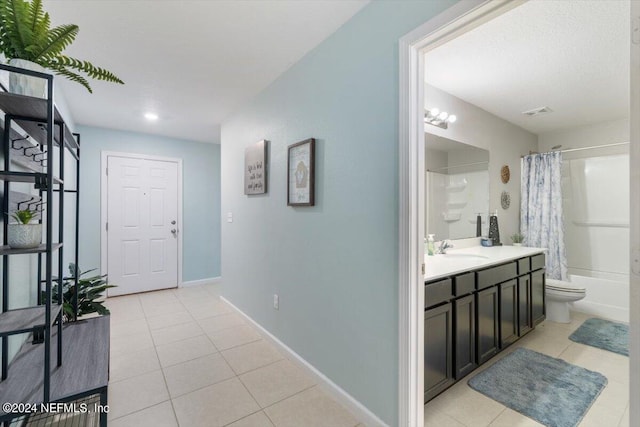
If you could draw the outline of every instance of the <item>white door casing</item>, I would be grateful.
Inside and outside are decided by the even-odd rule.
[[[169,159],[123,153],[103,153],[102,216],[102,272],[109,274],[109,282],[118,286],[108,290],[108,295],[113,296],[176,287],[180,285],[182,240],[180,231],[181,219],[181,160]]]

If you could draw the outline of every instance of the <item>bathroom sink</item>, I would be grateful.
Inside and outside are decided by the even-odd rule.
[[[486,256],[473,254],[463,253],[447,253],[442,255],[445,256],[443,257],[454,259],[467,259],[471,260],[475,259],[479,260],[484,259],[488,259],[488,257]]]

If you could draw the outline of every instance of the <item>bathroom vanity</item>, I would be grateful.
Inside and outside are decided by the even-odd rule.
[[[545,318],[545,249],[507,246],[475,247],[451,251],[446,254],[425,257],[425,290],[424,347],[425,371],[424,375],[425,403],[427,402],[530,331]]]

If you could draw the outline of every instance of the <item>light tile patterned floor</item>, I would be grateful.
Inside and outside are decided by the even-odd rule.
[[[587,413],[579,427],[629,427],[629,361],[627,357],[574,342],[567,338],[586,319],[593,316],[573,312],[571,324],[561,324],[546,321],[526,336],[428,403],[425,407],[425,427],[541,427],[539,423],[516,412],[472,389],[467,384],[468,380],[520,346],[565,360],[570,363],[601,373],[607,377],[609,383]]]
[[[105,302],[111,311],[111,364],[109,392],[109,426],[114,427],[201,427],[227,426],[234,427],[347,427],[362,426],[356,418],[315,384],[312,378],[290,361],[219,298],[217,285],[209,285],[110,298]]]
[[[216,285],[175,289],[107,299],[107,305],[111,311],[111,379],[109,389],[109,425],[115,427],[135,426],[174,427],[222,426],[239,427],[346,427],[361,426],[349,412],[320,389],[312,379],[279,352],[219,298]],[[475,372],[481,371],[520,346],[535,350],[602,373],[608,378],[608,384],[578,427],[629,427],[628,387],[629,377],[628,358],[570,341],[567,337],[589,316],[573,312],[573,322],[567,325],[546,322]],[[534,427],[540,424],[471,389],[466,383],[474,372],[425,406],[425,427]]]

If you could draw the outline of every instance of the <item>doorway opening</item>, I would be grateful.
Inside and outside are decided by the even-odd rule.
[[[455,80],[458,69],[450,70],[451,86],[441,80],[436,84],[425,83],[425,73],[429,73],[429,52],[447,54],[442,46],[455,39],[453,46],[462,41],[460,37],[496,18],[507,19],[510,11],[522,12],[521,6],[534,7],[536,2],[466,2],[456,5],[404,37],[400,45],[400,230],[400,425],[423,425],[424,383],[424,283],[422,269],[425,249],[423,240],[427,233],[427,219],[425,173],[431,159],[425,157],[425,128],[432,127],[431,135],[489,150],[488,172],[490,181],[489,212],[483,211],[483,217],[498,208],[503,243],[511,244],[510,236],[519,230],[520,157],[530,151],[549,151],[553,146],[564,145],[556,150],[576,148],[567,138],[564,143],[557,143],[562,137],[569,138],[572,128],[576,139],[579,127],[591,127],[592,134],[596,133],[595,125],[616,121],[615,114],[601,117],[599,123],[586,121],[570,123],[566,115],[556,114],[564,123],[548,129],[529,129],[508,118],[504,113],[486,103],[488,96],[475,98],[465,93],[460,81]],[[478,143],[478,131],[495,128],[495,124],[485,121],[476,122],[475,135],[468,138],[451,136],[456,125],[460,130],[464,115],[469,118],[469,105],[535,135],[535,140],[500,148],[496,142]],[[610,143],[629,142],[625,153],[606,152],[617,148],[606,148],[602,151],[585,150],[583,154],[592,153],[588,157],[597,157],[596,162],[606,157],[614,162],[625,160],[610,157],[620,154],[637,162],[636,135],[633,129],[629,132],[629,118],[637,115],[637,101],[630,114],[626,106],[626,117],[619,123],[609,124],[623,130],[626,135],[614,134]],[[444,229],[464,238],[459,229],[450,224],[461,225],[468,222],[471,236],[475,234],[476,226],[462,206],[463,200],[444,200],[449,205],[437,212],[441,221],[439,233]],[[640,308],[634,287],[639,278],[630,270],[633,266],[633,260],[611,268],[626,270],[630,286],[625,290],[631,310],[631,336],[638,334],[638,322],[632,314]],[[635,251],[634,242],[638,242],[638,197],[632,188],[638,184],[631,181],[631,212],[627,219],[629,243],[620,258]],[[457,121],[448,125],[449,132],[424,121],[427,110],[435,107],[457,116]],[[570,169],[578,170],[580,165],[585,166],[582,155],[566,153]],[[500,171],[505,164],[511,166],[511,188],[500,182]],[[632,399],[640,385],[632,363],[630,377]],[[450,108],[444,101],[451,97],[451,87],[459,88],[456,98],[460,101]],[[469,169],[468,173],[477,174],[476,160],[460,163]],[[464,179],[459,173],[447,173],[449,186],[455,186],[453,181]],[[510,198],[511,209],[501,207],[505,191]],[[516,31],[502,36],[506,40],[513,40],[520,33]],[[458,51],[457,58],[469,59],[469,52]],[[500,96],[500,86],[492,85],[487,78],[487,84]],[[537,105],[519,110],[517,114],[547,105]],[[488,217],[481,222],[482,234],[486,233]],[[631,361],[638,356],[634,351],[632,338]],[[443,177],[434,174],[430,183]],[[568,14],[567,18],[575,19],[575,14]],[[480,67],[477,72],[491,71]],[[574,249],[572,262],[577,263]],[[628,31],[626,41],[629,46],[630,35]],[[632,56],[637,54],[631,45]],[[587,145],[601,145],[582,141]],[[471,212],[474,220],[478,212]],[[603,266],[592,266],[595,271]],[[601,317],[614,317],[600,313]],[[568,134],[561,135],[560,128]],[[541,139],[538,134],[546,134]],[[449,164],[439,166],[449,168]],[[574,177],[579,181],[579,173]],[[498,185],[491,184],[497,180]]]

